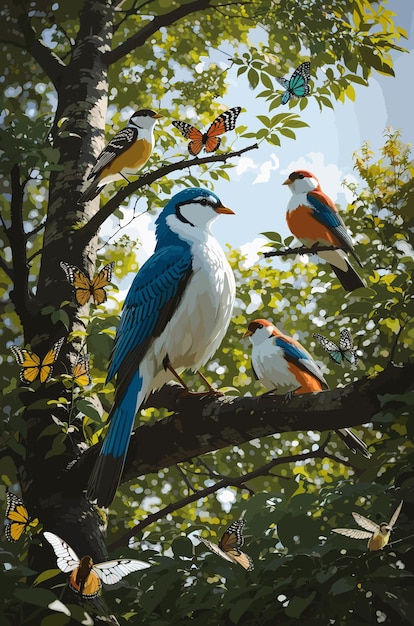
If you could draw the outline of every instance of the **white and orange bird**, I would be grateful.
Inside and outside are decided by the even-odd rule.
[[[393,529],[401,511],[403,501],[401,501],[391,518],[390,523],[383,522],[379,525],[358,513],[352,512],[352,515],[359,526],[367,530],[365,530],[340,528],[332,529],[333,532],[355,539],[368,539],[368,543],[367,546],[370,551],[376,551],[382,549],[388,544],[391,532]]]
[[[293,235],[309,248],[321,246],[331,246],[337,249],[317,251],[317,255],[329,263],[345,290],[350,291],[366,286],[349,261],[348,254],[352,255],[358,264],[362,265],[355,252],[351,238],[342,219],[339,215],[335,204],[322,190],[319,182],[315,175],[305,170],[298,170],[291,173],[283,184],[288,186],[293,195],[288,204],[286,220],[289,228]]]
[[[44,536],[51,545],[57,558],[57,566],[62,572],[70,574],[69,581],[69,585],[73,591],[79,593],[82,597],[91,599],[97,596],[102,586],[102,582],[109,585],[117,583],[124,577],[130,573],[151,567],[149,563],[143,561],[131,559],[118,559],[94,564],[91,556],[87,555],[80,559],[71,547],[63,540],[52,532],[43,532]]]
[[[152,153],[154,146],[154,127],[158,119],[162,116],[149,109],[140,109],[132,115],[126,127],[117,133],[100,154],[87,178],[90,182],[78,201],[78,204],[82,204],[95,198],[107,183],[123,179],[128,181],[127,176],[136,174],[146,164]]]
[[[321,370],[308,351],[295,339],[282,333],[274,324],[264,319],[255,319],[249,325],[242,338],[249,337],[252,344],[252,368],[256,379],[261,381],[263,385],[277,395],[299,394],[319,392],[329,388]],[[335,431],[354,453],[359,452],[368,459],[371,455],[366,445],[357,435],[347,428],[341,428]]]

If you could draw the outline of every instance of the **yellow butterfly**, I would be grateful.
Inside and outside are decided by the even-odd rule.
[[[89,366],[90,354],[80,354],[80,353],[76,355],[72,354],[68,355],[72,363],[72,377],[75,383],[80,386],[86,386],[92,383],[91,379]]]
[[[99,305],[106,301],[107,297],[104,287],[110,284],[115,263],[112,262],[104,266],[91,280],[85,273],[75,266],[61,260],[60,265],[65,272],[67,278],[74,290],[76,302],[81,306],[87,304],[92,297],[94,304]]]
[[[39,377],[41,384],[49,381],[51,377],[53,369],[53,365],[57,359],[60,350],[65,338],[61,338],[53,345],[52,349],[48,351],[42,360],[36,353],[28,351],[17,346],[11,346],[11,349],[18,363],[22,368],[20,372],[20,380],[24,383],[32,383]]]
[[[8,540],[15,542],[19,540],[24,532],[28,533],[31,527],[35,527],[39,522],[38,518],[31,519],[25,506],[21,499],[11,492],[6,492],[7,499],[6,518],[10,523],[5,526],[5,534]]]

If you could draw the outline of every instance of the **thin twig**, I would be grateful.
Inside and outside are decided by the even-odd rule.
[[[277,256],[301,255],[308,254],[316,254],[321,251],[326,251],[335,250],[339,249],[339,246],[317,245],[311,247],[303,246],[298,247],[294,248],[287,248],[280,250],[273,250],[268,252],[264,252],[263,255],[266,258]]]
[[[279,457],[272,460],[259,468],[239,477],[230,477],[224,478],[218,482],[204,489],[196,491],[194,493],[166,506],[153,514],[148,515],[146,519],[140,522],[123,534],[120,538],[113,542],[108,547],[109,551],[128,544],[129,539],[140,532],[151,524],[171,513],[195,501],[206,497],[216,492],[221,489],[231,486],[236,487],[241,487],[248,481],[260,476],[268,475],[271,469],[279,465],[287,463],[295,463],[309,459],[322,458],[327,458],[344,463],[342,459],[326,452],[324,448],[318,450],[286,457]]]

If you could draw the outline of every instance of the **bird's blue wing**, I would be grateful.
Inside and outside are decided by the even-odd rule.
[[[323,201],[323,196],[325,195],[318,192],[311,192],[307,194],[307,199],[314,210],[314,217],[331,231],[333,231],[343,245],[345,250],[353,251],[353,244],[350,236],[343,221],[336,210]]]
[[[131,378],[138,368],[152,339],[160,335],[176,309],[192,272],[192,260],[189,246],[168,246],[168,247],[157,250],[141,268],[134,280],[126,297],[119,327],[118,327],[108,373],[108,381],[118,373],[117,386],[117,392],[121,397],[128,386]]]
[[[292,339],[289,342],[288,338],[280,337],[275,337],[275,345],[283,349],[285,359],[297,365],[297,366],[311,374],[320,381],[323,386],[327,388],[328,386],[320,369],[309,353],[297,342]]]

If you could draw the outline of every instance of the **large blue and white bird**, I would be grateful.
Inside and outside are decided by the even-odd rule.
[[[243,337],[249,337],[252,344],[252,368],[256,379],[261,381],[263,385],[277,395],[302,394],[320,392],[329,388],[321,370],[308,351],[295,339],[281,332],[274,324],[264,319],[257,319],[250,322]],[[348,428],[341,428],[335,431],[354,453],[359,452],[367,458],[372,457],[365,443],[354,433]]]
[[[201,188],[188,188],[175,195],[164,208],[156,222],[156,247],[153,254],[140,269],[127,295],[116,337],[107,379],[117,376],[114,404],[110,412],[110,425],[88,484],[87,496],[101,506],[109,506],[113,499],[121,476],[136,415],[149,394],[185,369],[197,370],[210,359],[219,346],[229,325],[235,296],[235,282],[233,273],[219,244],[210,231],[211,224],[221,214],[233,214],[232,210],[225,207],[214,193]]]

